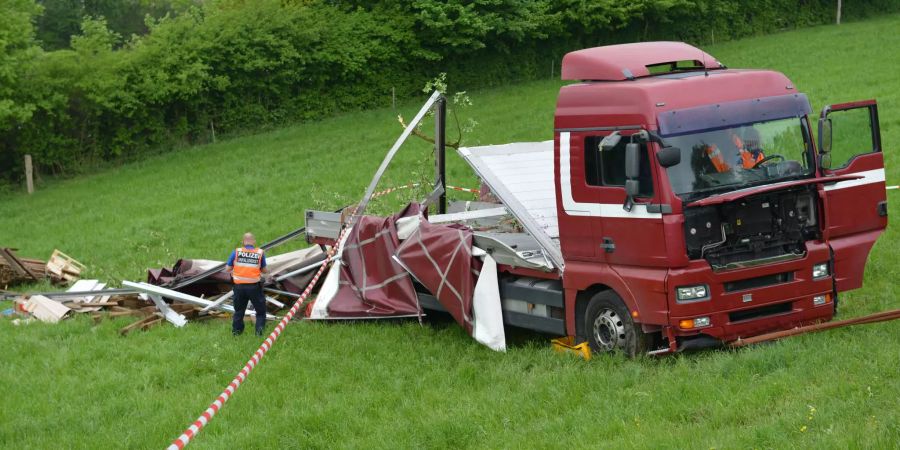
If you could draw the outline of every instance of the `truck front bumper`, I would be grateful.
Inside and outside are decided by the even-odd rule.
[[[805,255],[796,259],[755,267],[715,273],[705,261],[693,261],[687,268],[670,271],[668,276],[670,316],[666,333],[682,340],[703,335],[725,342],[831,319],[834,314],[833,274],[813,279],[812,268],[814,264],[830,263],[830,252],[826,244],[810,242]],[[689,302],[678,302],[675,292],[678,286],[706,285],[708,290],[708,299]]]

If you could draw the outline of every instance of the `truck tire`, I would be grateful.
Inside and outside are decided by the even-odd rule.
[[[602,353],[621,352],[630,358],[647,351],[648,337],[644,334],[639,325],[634,322],[628,309],[618,295],[613,290],[607,290],[595,294],[588,303],[584,316],[584,331],[590,346],[593,352]]]

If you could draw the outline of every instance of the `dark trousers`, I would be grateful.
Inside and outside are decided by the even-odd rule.
[[[242,333],[244,329],[244,318],[246,309],[249,301],[253,306],[256,313],[256,331],[261,333],[264,328],[267,314],[266,303],[261,282],[251,284],[234,284],[233,290],[234,294],[233,299],[233,304],[235,311],[233,317],[233,325],[232,329],[234,333]]]

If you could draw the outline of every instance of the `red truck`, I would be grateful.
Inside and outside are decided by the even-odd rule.
[[[568,53],[562,61],[562,78],[575,82],[561,88],[557,103],[552,141],[463,148],[459,152],[502,204],[499,212],[514,215],[521,229],[504,232],[476,232],[475,243],[496,258],[504,324],[587,340],[594,352],[661,353],[705,347],[831,319],[835,315],[839,293],[860,287],[868,254],[887,224],[885,177],[876,101],[870,100],[826,106],[817,120],[818,146],[814,140],[810,102],[784,74],[767,70],[728,69],[709,54],[682,42],[649,42],[592,48]],[[430,221],[488,220],[497,204],[474,211],[458,211],[432,217]],[[443,309],[428,292],[418,292],[422,307]],[[315,225],[309,223],[307,232],[316,235]]]

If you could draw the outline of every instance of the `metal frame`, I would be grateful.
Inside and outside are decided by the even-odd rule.
[[[438,214],[446,214],[447,201],[445,189],[446,183],[445,159],[446,147],[446,100],[442,95],[437,101],[435,107],[435,188],[441,188],[442,192],[439,196],[437,206]]]
[[[150,295],[157,295],[193,305],[207,307],[214,304],[214,302],[162,287],[143,283],[136,283],[128,281],[123,281],[122,284],[137,291]],[[235,310],[231,305],[221,305],[213,306],[213,308],[233,313]],[[255,311],[250,310],[246,311],[249,316],[255,316]],[[268,319],[275,319],[275,315],[266,314]]]
[[[374,193],[376,187],[387,168],[401,146],[411,134],[414,129],[422,120],[431,108],[442,97],[441,92],[435,91],[429,98],[390,149],[372,179],[362,199],[358,205],[354,214],[348,221],[348,226],[352,226],[355,222],[356,218],[364,214],[366,208]]]

